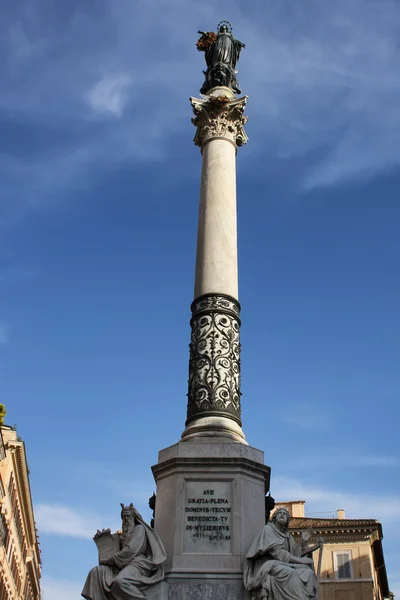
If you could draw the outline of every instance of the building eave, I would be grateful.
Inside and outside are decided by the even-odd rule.
[[[323,519],[300,517],[292,517],[289,524],[289,528],[292,533],[296,535],[305,529],[311,527],[313,531],[313,537],[318,536],[329,536],[330,540],[343,541],[349,538],[370,539],[371,541],[382,538],[382,528],[379,521],[371,519]]]
[[[29,575],[29,579],[30,581],[32,586],[32,590],[34,594],[34,599],[40,600],[40,585],[38,577],[38,574],[35,568],[32,558],[27,559],[27,567]]]
[[[378,582],[381,592],[383,598],[390,598],[390,593],[389,586],[384,558],[382,543],[381,539],[376,539],[372,544],[372,550],[374,558],[375,566],[377,574]]]
[[[29,476],[24,442],[20,440],[9,440],[7,443],[7,448],[11,450],[14,464],[14,471],[16,475],[16,485],[18,485],[20,494],[18,494],[23,505],[22,515],[28,542],[30,546],[34,546],[37,541],[36,528],[35,524]]]

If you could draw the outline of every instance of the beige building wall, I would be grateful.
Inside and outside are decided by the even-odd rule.
[[[271,517],[279,508],[283,507],[287,509],[291,517],[305,517],[305,501],[299,500],[295,501],[291,501],[283,503],[276,503],[273,511],[271,511]]]
[[[335,518],[326,519],[320,518],[309,518],[305,516],[305,501],[292,501],[290,502],[276,502],[276,509],[283,506],[288,509],[291,519],[289,527],[292,534],[298,539],[302,530],[312,527],[314,534],[309,544],[315,544],[321,536],[324,541],[320,573],[319,600],[385,600],[391,598],[388,585],[382,547],[382,527],[378,520],[370,519],[346,519],[344,509],[339,509]],[[315,570],[318,574],[320,551],[316,550],[313,554]]]
[[[0,600],[40,600],[40,554],[31,498],[28,469],[24,442],[18,438],[16,431],[12,428],[4,425],[0,429]]]
[[[319,600],[340,600],[345,597],[351,600],[372,600],[377,597],[374,594],[374,589],[373,570],[371,562],[371,550],[369,540],[364,542],[348,543],[325,543],[323,549]],[[337,554],[349,555],[349,562],[350,578],[338,579],[337,563]],[[317,557],[314,558],[316,563]]]

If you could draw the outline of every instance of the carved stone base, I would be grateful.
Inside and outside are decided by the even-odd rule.
[[[245,599],[242,578],[244,559],[251,544],[264,525],[265,517],[265,494],[269,487],[270,468],[263,463],[263,452],[242,443],[228,442],[222,438],[208,441],[180,442],[159,452],[159,463],[152,468],[157,487],[157,499],[155,515],[155,528],[163,543],[168,557],[164,565],[166,581],[169,585],[169,600],[241,600]]]
[[[239,425],[233,420],[229,418],[218,416],[211,416],[207,417],[200,417],[190,422],[182,433],[182,441],[194,441],[201,438],[210,439],[210,442],[214,440],[210,438],[227,438],[225,441],[239,442],[247,445],[244,433]]]
[[[233,580],[201,580],[191,579],[188,581],[179,581],[175,580],[169,584],[169,595],[168,600],[248,600],[248,593],[244,590],[242,581],[239,579]]]
[[[169,587],[165,581],[161,581],[163,582],[158,583],[147,588],[144,592],[148,600],[168,600],[169,595],[168,591]]]

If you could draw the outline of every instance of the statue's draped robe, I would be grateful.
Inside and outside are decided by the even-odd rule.
[[[300,549],[292,535],[287,532],[282,532],[270,521],[258,536],[250,548],[246,557],[244,568],[244,586],[251,591],[259,590],[259,597],[271,600],[302,600],[317,599],[317,584],[313,569],[307,565],[296,564],[291,562],[292,557],[300,557]]]
[[[163,580],[164,574],[162,564],[166,560],[165,550],[156,532],[143,523],[135,526],[129,543],[107,561],[108,565],[95,566],[89,573],[81,595],[87,600],[129,600],[147,597],[143,592],[148,586]]]
[[[218,63],[222,63],[228,66],[232,69],[234,69],[239,58],[242,45],[239,41],[235,39],[231,33],[227,32],[226,33],[220,32],[211,47],[207,50],[205,55],[207,67],[213,66]]]

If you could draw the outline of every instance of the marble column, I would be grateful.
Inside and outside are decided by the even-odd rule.
[[[167,555],[165,566],[166,581],[169,587],[169,600],[185,600],[203,598],[210,600],[249,600],[243,586],[243,564],[248,549],[265,522],[265,492],[269,490],[270,468],[264,464],[264,453],[247,444],[241,427],[240,412],[240,308],[238,297],[235,164],[237,147],[247,142],[244,126],[247,119],[243,114],[247,97],[236,99],[231,89],[218,87],[210,90],[203,99],[190,98],[194,113],[193,123],[196,127],[195,144],[201,148],[203,158],[198,233],[194,300],[192,306],[188,404],[186,427],[179,442],[160,451],[157,465],[152,466],[157,488],[157,507],[155,513],[155,528],[164,543]]]
[[[248,142],[244,128],[247,118],[243,114],[248,97],[236,98],[232,90],[224,86],[211,89],[203,99],[190,98],[194,114],[192,121],[197,129],[194,142],[202,151],[202,167],[194,296],[192,307],[188,402],[186,426],[181,441],[189,441],[210,437],[219,437],[246,444],[245,437],[241,427],[240,386],[240,305],[238,299],[237,233],[236,212],[236,148]]]

